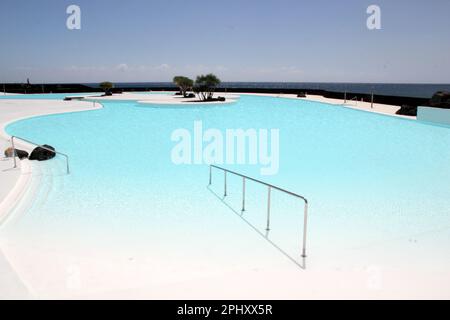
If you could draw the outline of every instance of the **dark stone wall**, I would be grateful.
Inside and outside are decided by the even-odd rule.
[[[10,93],[25,93],[29,94],[36,93],[62,93],[93,92],[98,92],[102,90],[79,84],[46,84],[42,85],[38,84],[29,85],[19,84],[5,84],[6,91]],[[321,90],[305,89],[281,89],[259,88],[218,88],[217,92],[259,93],[283,94],[297,94],[302,93],[317,95],[321,95],[328,98],[344,99],[344,92],[337,92]],[[374,95],[374,103],[388,104],[391,105],[429,106],[429,99],[421,98],[393,96]],[[367,102],[371,102],[371,95],[354,92],[347,92],[347,99],[349,100],[355,97],[360,101],[362,99]],[[111,91],[117,93],[128,91],[136,92],[143,91],[147,91],[151,88],[135,87],[129,87],[125,88],[117,87]],[[152,87],[151,90],[156,91],[174,91],[177,89],[172,86],[164,87]],[[3,90],[3,84],[0,84],[0,90]]]
[[[66,93],[89,92],[98,92],[100,89],[94,89],[90,87],[84,85],[78,84],[32,84],[30,85],[18,83],[11,83],[9,84],[0,84],[0,89],[2,93],[5,88],[8,93],[32,94],[53,93]]]

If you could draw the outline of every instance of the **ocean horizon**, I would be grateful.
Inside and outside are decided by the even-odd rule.
[[[450,84],[427,84],[413,83],[409,84],[391,83],[338,83],[316,82],[224,82],[218,87],[230,89],[240,89],[244,88],[249,89],[287,89],[310,90],[322,90],[338,92],[346,92],[368,94],[374,93],[376,95],[397,96],[423,98],[430,98],[436,91],[450,91]],[[116,86],[122,88],[148,88],[148,89],[164,87],[172,87],[176,90],[176,86],[170,82],[115,82]],[[95,88],[99,87],[97,83],[83,83],[81,84]]]

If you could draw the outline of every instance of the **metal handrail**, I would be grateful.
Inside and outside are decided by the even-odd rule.
[[[30,141],[21,137],[13,136],[11,138],[12,147],[13,151],[14,167],[15,169],[17,166],[16,155],[14,139],[18,139],[25,142],[36,146],[48,151],[53,152],[56,154],[58,154],[65,157],[66,159],[66,164],[67,174],[70,174],[69,161],[69,157],[68,155],[46,147]]]
[[[346,93],[345,96],[344,100],[343,105],[347,104],[348,102],[355,101],[357,106],[358,103],[358,96],[356,96],[352,98],[349,100],[346,98]]]
[[[220,170],[224,172],[224,197],[228,196],[227,195],[227,173],[229,173],[243,178],[243,184],[242,207],[242,212],[246,211],[245,210],[246,180],[248,180],[264,185],[268,187],[267,219],[266,231],[270,231],[270,220],[271,198],[271,191],[272,189],[280,191],[289,195],[300,199],[304,201],[304,217],[303,232],[302,257],[305,258],[307,257],[306,252],[307,229],[308,215],[308,207],[309,203],[307,199],[300,195],[265,182],[261,181],[239,173],[223,168],[219,167],[215,165],[210,165],[209,180],[209,185],[213,184],[212,183],[212,169],[214,168]]]

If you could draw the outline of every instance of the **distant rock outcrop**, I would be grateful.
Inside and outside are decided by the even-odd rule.
[[[450,92],[440,91],[434,94],[430,101],[430,105],[431,107],[440,108],[450,109]]]
[[[54,151],[55,150],[52,146],[46,145],[42,145],[44,146],[35,148],[31,153],[29,157],[29,160],[45,161],[53,158],[57,155]],[[44,148],[46,149],[42,148],[42,147],[46,147]],[[54,150],[53,151],[49,151],[52,150]],[[51,150],[46,150],[49,149]]]
[[[299,98],[306,98],[307,97],[305,93],[303,92],[300,93],[296,96]]]

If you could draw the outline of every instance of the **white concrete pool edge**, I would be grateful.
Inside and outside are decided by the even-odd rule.
[[[7,221],[11,214],[18,204],[24,195],[29,186],[31,179],[31,166],[28,161],[29,160],[25,160],[20,162],[20,172],[19,177],[15,184],[13,188],[7,195],[0,203],[0,227]]]
[[[58,100],[6,100],[0,100],[0,106],[3,107],[0,114],[0,138],[10,142],[11,137],[6,131],[6,127],[10,124],[15,122],[40,116],[78,112],[90,111],[103,108],[103,104],[99,103],[94,106],[90,102],[82,101],[71,101],[69,106],[66,102]],[[20,173],[13,187],[0,202],[0,227],[7,221],[13,211],[22,199],[30,184],[32,173],[32,167],[28,160],[17,160],[17,165],[20,170]],[[8,103],[14,108],[19,108],[26,103],[27,108],[18,111],[14,109],[4,112],[3,108],[8,108]],[[17,146],[32,149],[34,146],[21,141],[17,141]],[[46,108],[32,109],[28,108],[29,104],[39,105],[46,104]],[[12,160],[9,162],[12,164]]]

